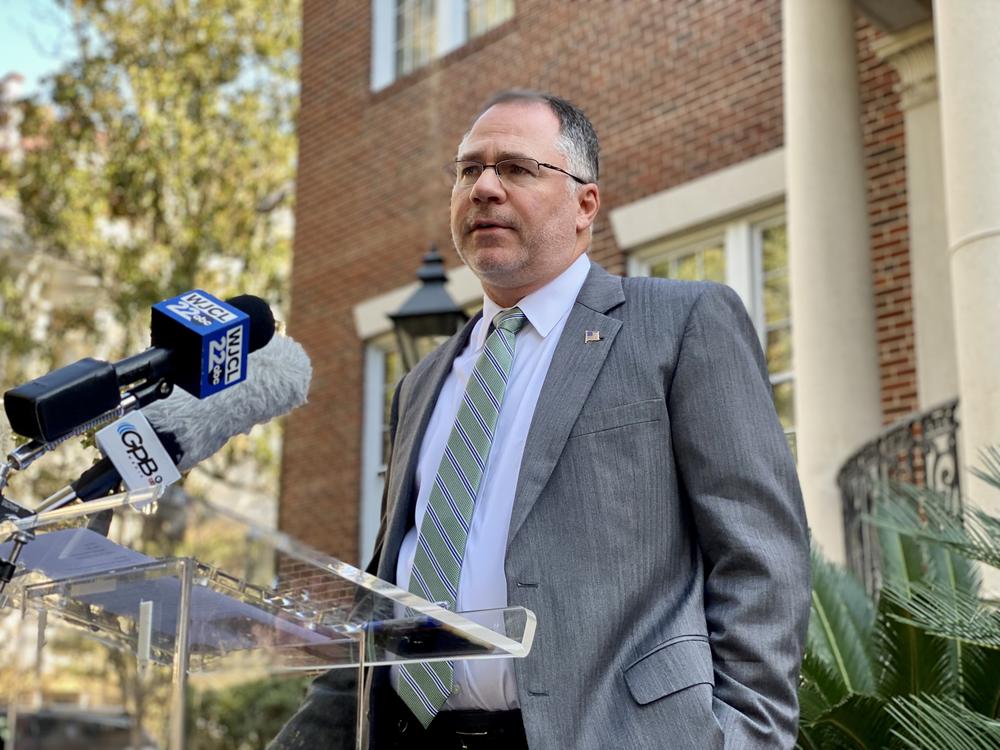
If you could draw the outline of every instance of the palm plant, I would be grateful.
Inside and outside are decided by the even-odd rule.
[[[871,601],[860,583],[847,572],[826,562],[814,549],[812,609],[799,693],[801,713],[798,748],[815,749],[996,750],[1000,745],[1000,608],[981,598],[980,564],[1000,568],[1000,519],[977,509],[954,515],[943,497],[930,490],[906,485],[886,485],[880,488],[874,517],[866,519],[877,526],[881,547],[883,584],[876,603]],[[975,473],[1000,490],[1000,450],[984,451],[984,469]]]

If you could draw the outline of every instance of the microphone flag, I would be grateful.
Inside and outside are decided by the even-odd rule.
[[[184,353],[197,360],[177,368],[178,375],[175,384],[197,397],[202,399],[245,380],[249,343],[249,316],[241,310],[216,298],[204,291],[197,289],[152,305],[151,345]]]
[[[179,480],[181,476],[155,431],[140,410],[129,414],[97,432],[95,436],[98,446],[114,466],[128,490],[156,487],[160,492],[168,486]]]

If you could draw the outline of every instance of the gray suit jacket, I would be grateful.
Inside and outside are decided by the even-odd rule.
[[[785,748],[794,745],[797,720],[797,682],[810,602],[809,556],[805,516],[792,458],[772,404],[768,376],[755,331],[738,296],[727,286],[614,276],[594,264],[571,311],[541,392],[524,451],[508,536],[505,566],[509,602],[536,612],[539,628],[531,655],[513,664],[529,746],[540,749]],[[471,333],[472,323],[410,371],[396,392],[394,436],[377,575],[393,581],[400,542],[414,522],[414,478],[420,445],[440,388]],[[601,332],[600,342],[584,343],[586,330]]]

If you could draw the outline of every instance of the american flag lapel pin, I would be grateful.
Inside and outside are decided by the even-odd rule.
[[[595,330],[585,330],[585,334],[584,343],[587,344],[601,341],[601,335],[599,331]]]

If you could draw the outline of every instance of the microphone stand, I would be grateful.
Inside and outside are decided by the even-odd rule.
[[[25,469],[41,456],[49,452],[67,440],[79,436],[113,421],[128,413],[170,395],[174,386],[166,380],[161,379],[155,382],[144,385],[124,394],[118,407],[76,428],[67,434],[49,442],[31,440],[8,454],[6,462],[0,463],[0,522],[10,519],[21,519],[60,507],[76,499],[75,493],[62,490],[49,497],[34,510],[29,510],[3,496],[12,472]],[[9,537],[13,547],[8,560],[0,559],[0,607],[5,603],[4,591],[16,572],[17,562],[25,545],[35,537],[33,532],[19,529]]]

